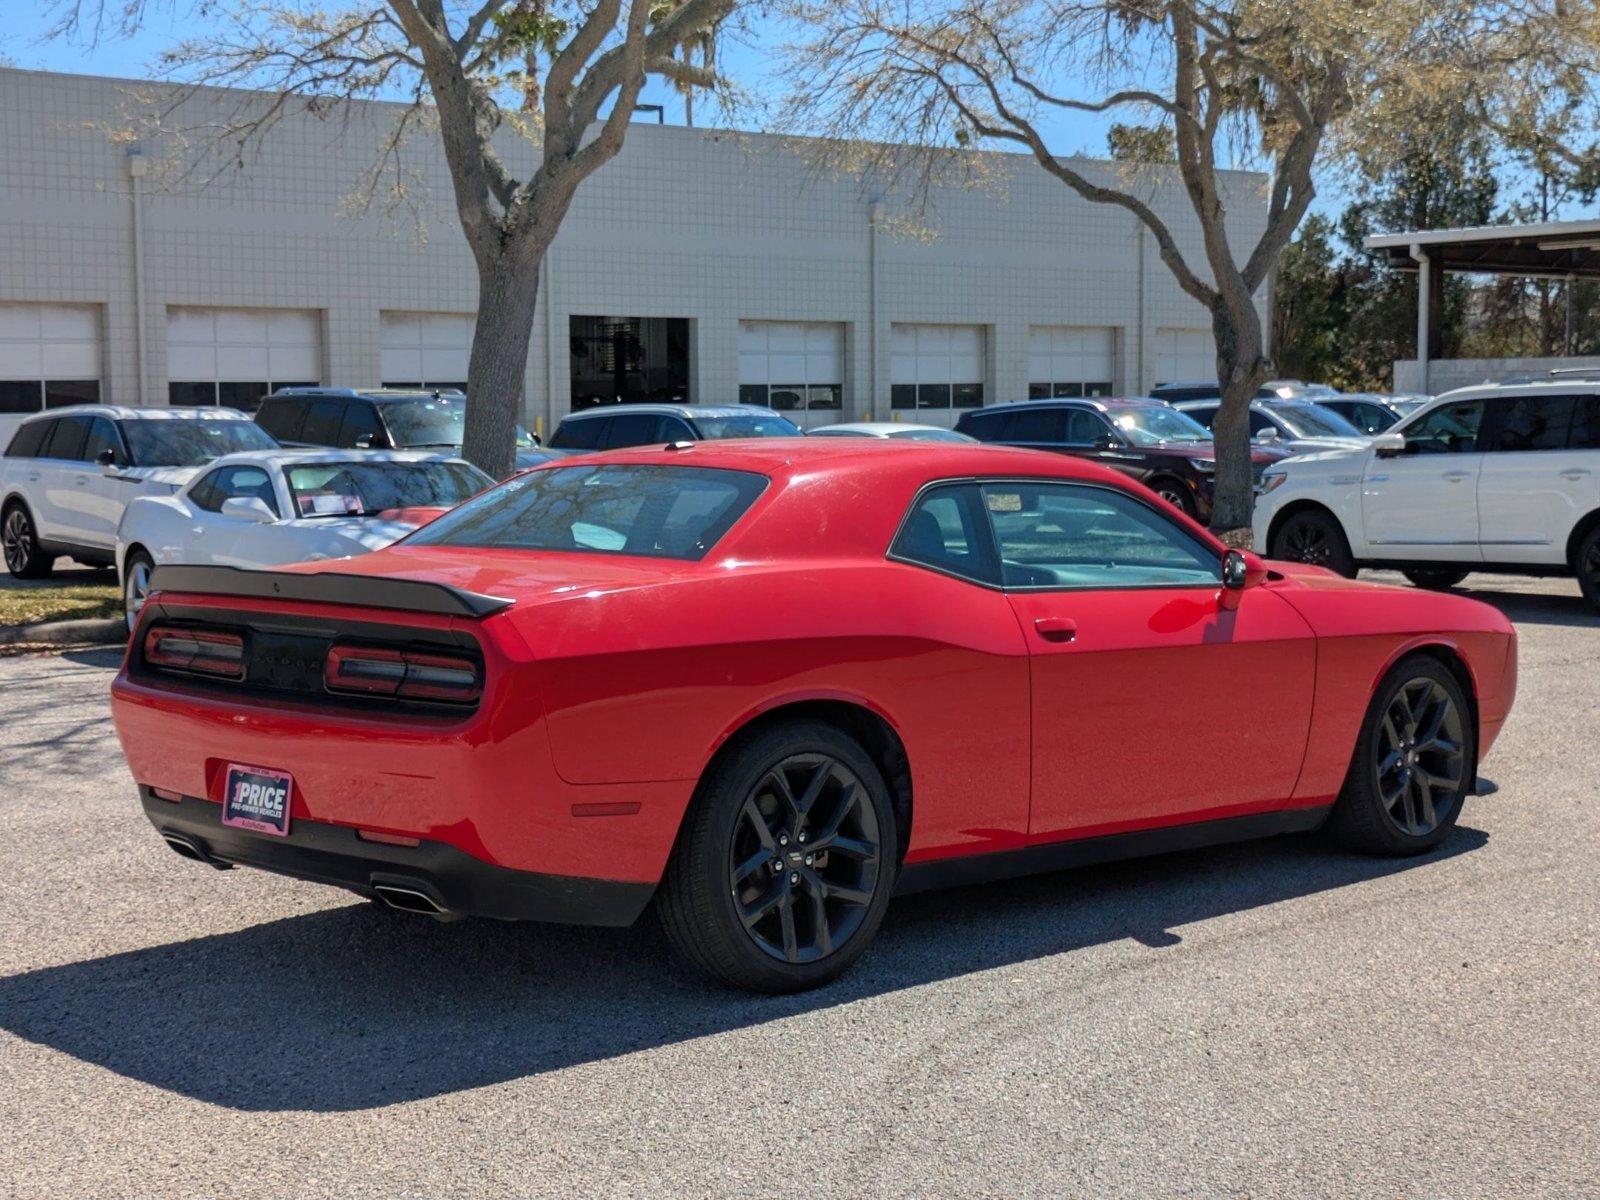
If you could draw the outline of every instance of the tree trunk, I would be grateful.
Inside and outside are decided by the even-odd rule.
[[[1263,353],[1262,328],[1259,314],[1253,305],[1246,304],[1241,311],[1234,311],[1219,297],[1212,312],[1221,400],[1212,431],[1216,456],[1211,530],[1219,535],[1251,526],[1254,486],[1248,407],[1272,368]]]
[[[501,249],[493,262],[480,263],[478,308],[468,372],[468,401],[462,456],[496,479],[507,477],[515,467],[515,429],[521,413],[527,359],[536,306],[539,271],[545,247],[526,239]]]

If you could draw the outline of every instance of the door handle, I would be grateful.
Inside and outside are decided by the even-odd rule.
[[[1061,617],[1043,617],[1035,619],[1034,626],[1039,636],[1046,640],[1056,642],[1071,642],[1075,640],[1077,627],[1073,619]]]
[[[86,486],[88,480],[88,476],[76,476],[74,480],[76,486]]]
[[[1465,471],[1450,471],[1444,473],[1442,477],[1445,481],[1454,483],[1464,481],[1470,477],[1470,473]]]
[[[27,478],[29,482],[38,482],[41,476],[36,472],[28,474]]]
[[[1560,476],[1566,479],[1574,480],[1590,476],[1592,473],[1588,468],[1567,468],[1560,471]]]

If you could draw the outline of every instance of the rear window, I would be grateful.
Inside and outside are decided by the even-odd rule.
[[[695,416],[692,423],[702,438],[707,440],[766,437],[787,437],[802,436],[802,430],[788,420],[775,414],[740,414],[731,416]]]
[[[134,466],[200,466],[217,457],[235,452],[274,449],[278,444],[271,435],[253,421],[237,419],[127,419],[121,424]]]
[[[521,475],[459,507],[412,535],[406,544],[572,551],[695,560],[703,557],[762,493],[768,480],[759,474],[715,468],[638,465],[584,465],[541,469]]]
[[[416,507],[452,507],[491,484],[492,480],[476,468],[464,463],[348,462],[305,464],[288,468],[285,474],[299,517],[369,515],[389,510]]]

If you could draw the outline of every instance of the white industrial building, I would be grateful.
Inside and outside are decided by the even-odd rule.
[[[920,233],[907,230],[904,198],[878,198],[862,180],[817,169],[802,145],[777,137],[639,123],[620,157],[584,184],[546,263],[526,380],[526,424],[547,429],[575,404],[608,397],[771,401],[811,424],[873,416],[951,422],[963,406],[1054,394],[1137,393],[1159,382],[1213,375],[1208,314],[1178,287],[1131,213],[1081,201],[1024,156],[994,156],[983,185],[941,188]],[[154,84],[4,69],[0,80],[0,432],[22,412],[92,398],[121,403],[229,403],[249,407],[269,388],[284,385],[462,384],[477,293],[473,265],[455,218],[441,152],[426,133],[403,151],[404,205],[361,207],[362,180],[401,108],[384,104],[344,105],[332,116],[291,115],[236,170],[225,152],[204,153],[148,120],[171,89]],[[1239,245],[1258,236],[1266,209],[1261,177],[1244,173],[1227,178],[1227,201]],[[206,91],[187,99],[177,119],[192,128],[261,101],[247,92]],[[1152,197],[1198,263],[1199,232],[1179,187],[1167,182]],[[1115,165],[1084,164],[1107,178]]]

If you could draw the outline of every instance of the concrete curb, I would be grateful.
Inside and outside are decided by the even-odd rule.
[[[127,633],[125,621],[118,618],[52,621],[0,628],[0,646],[27,644],[54,645],[96,643],[112,644],[126,641]]]

